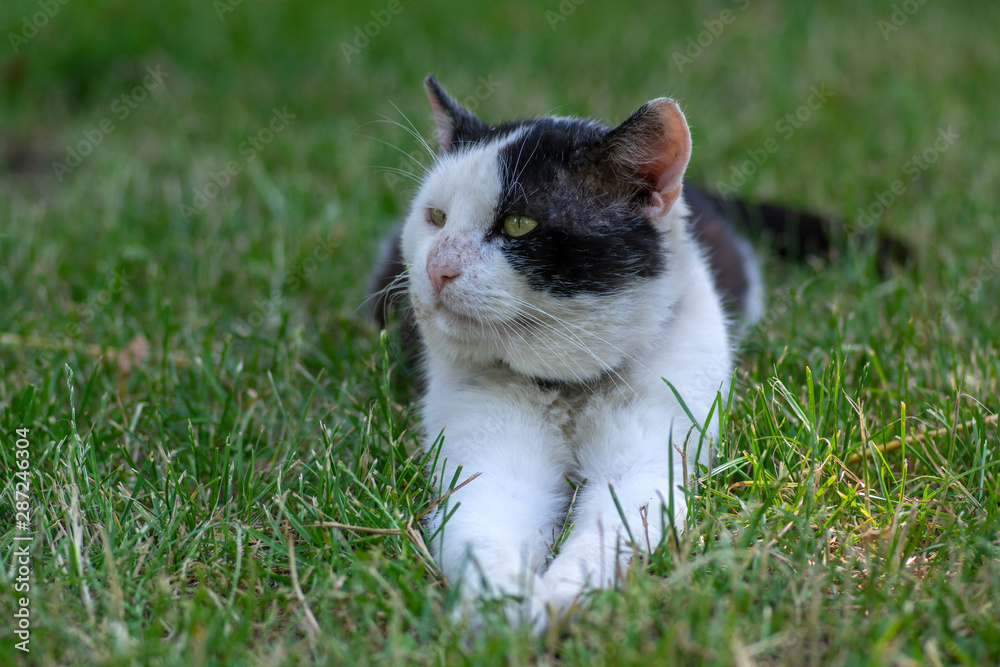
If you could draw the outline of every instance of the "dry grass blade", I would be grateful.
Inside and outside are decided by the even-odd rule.
[[[304,626],[311,641],[315,642],[320,635],[321,630],[319,624],[308,603],[299,581],[296,556],[292,538],[290,534],[286,536],[288,549],[289,564],[290,576],[294,593],[296,597],[302,605],[304,613],[303,620]]]
[[[311,524],[314,527],[320,527],[335,528],[353,532],[388,535],[404,535],[406,532],[400,529],[380,528],[353,525],[330,521],[324,521]]]
[[[904,443],[908,445],[948,435],[952,430],[949,426],[914,434],[905,440],[897,439],[880,446],[875,446],[883,455],[901,448]],[[852,465],[860,462],[872,455],[867,447],[861,451],[857,452],[847,459],[847,464]],[[995,426],[999,423],[997,414],[987,416],[982,420],[984,424]],[[968,421],[956,424],[955,429],[968,430],[975,426],[975,421]]]

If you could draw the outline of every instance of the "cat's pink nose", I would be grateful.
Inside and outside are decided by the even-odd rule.
[[[448,282],[458,277],[462,273],[457,267],[434,263],[429,263],[427,270],[429,276],[433,287],[436,293],[440,294]]]

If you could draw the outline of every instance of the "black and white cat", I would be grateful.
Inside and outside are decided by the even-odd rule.
[[[468,482],[449,497],[429,522],[433,553],[446,576],[470,597],[514,595],[536,622],[547,609],[562,610],[590,588],[612,586],[635,553],[655,548],[670,527],[683,528],[687,506],[686,487],[696,462],[707,463],[718,435],[719,395],[726,396],[734,368],[733,349],[739,330],[762,313],[762,288],[751,248],[733,231],[715,198],[681,185],[692,147],[688,126],[676,102],[665,98],[649,101],[616,128],[592,120],[552,117],[490,125],[460,106],[429,76],[425,83],[435,117],[440,150],[414,198],[399,241],[401,260],[389,264],[382,286],[398,272],[405,277],[421,345],[425,387],[421,424],[428,445],[444,434],[433,475],[445,484]],[[572,503],[571,532],[554,554],[552,546]]]

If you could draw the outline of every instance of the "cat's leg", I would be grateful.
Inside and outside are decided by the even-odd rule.
[[[564,516],[570,488],[564,477],[570,455],[558,432],[539,411],[515,401],[506,402],[495,393],[466,392],[446,398],[430,397],[434,402],[425,415],[429,434],[439,425],[444,428],[444,439],[434,475],[445,490],[457,474],[457,491],[449,495],[427,525],[432,548],[439,565],[452,584],[461,587],[466,601],[479,597],[531,596],[539,580],[538,572],[545,559],[557,523]],[[527,612],[536,617],[537,609]]]
[[[580,414],[574,429],[575,476],[586,481],[573,511],[574,527],[544,576],[542,594],[547,602],[559,608],[571,602],[586,588],[611,586],[636,552],[645,552],[657,547],[668,527],[682,530],[687,513],[687,497],[684,487],[697,462],[708,464],[711,448],[718,439],[718,396],[726,394],[732,371],[732,361],[721,308],[705,265],[695,262],[684,266],[688,282],[685,295],[674,307],[673,318],[662,339],[650,341],[649,347],[633,356],[636,362],[619,377],[625,383],[595,400]],[[681,402],[662,379],[669,379]]]
[[[698,456],[699,440],[703,449],[701,459],[707,459],[708,441],[702,438],[686,416],[654,415],[639,408],[620,406],[589,415],[581,430],[584,434],[578,443],[578,476],[587,480],[573,509],[574,527],[544,576],[540,594],[546,603],[558,609],[566,606],[587,589],[614,586],[636,552],[648,552],[658,545],[665,531],[672,526],[683,530],[687,504],[683,486]]]

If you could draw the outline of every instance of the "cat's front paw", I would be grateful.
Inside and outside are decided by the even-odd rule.
[[[455,624],[464,626],[467,632],[474,634],[488,627],[491,621],[502,615],[514,627],[527,627],[537,633],[543,631],[547,626],[549,614],[545,598],[541,593],[544,589],[540,575],[534,574],[527,579],[519,581],[518,585],[501,588],[493,586],[464,587],[458,601],[453,608],[451,614],[452,620]]]
[[[587,557],[576,557],[566,554],[556,557],[542,577],[539,595],[541,602],[551,614],[564,615],[574,608],[586,603],[588,594],[596,590],[614,588],[625,576],[633,555],[629,552],[604,553],[599,549]]]
[[[574,572],[574,568],[558,567],[556,562],[542,578],[542,583],[539,589],[538,603],[554,614],[561,614],[583,598],[584,594],[595,586],[596,582],[591,581],[580,573],[578,569]]]

